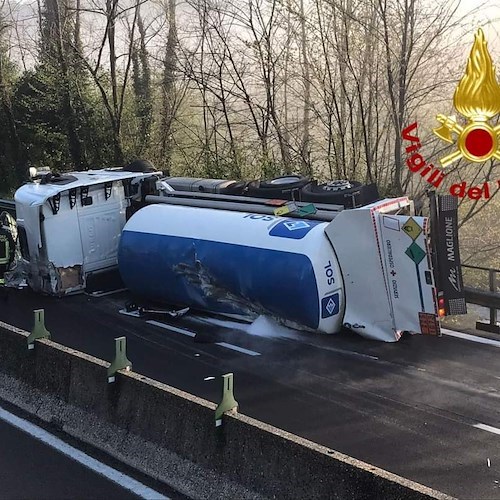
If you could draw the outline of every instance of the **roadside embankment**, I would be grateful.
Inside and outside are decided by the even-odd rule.
[[[220,428],[215,426],[215,404],[132,372],[119,371],[114,384],[107,384],[108,363],[47,340],[38,340],[34,350],[27,350],[28,333],[0,322],[0,397],[56,425],[67,433],[168,484],[177,490],[194,498],[245,498],[398,499],[451,498],[443,494],[240,414],[225,414]]]

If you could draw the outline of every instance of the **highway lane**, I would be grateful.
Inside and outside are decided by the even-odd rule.
[[[157,499],[168,497],[94,458],[51,433],[26,419],[0,406],[0,497],[4,500],[13,499],[107,499],[128,500],[144,498]]]
[[[126,299],[125,295],[96,298],[78,296],[61,299],[37,296],[28,291],[12,292],[7,307],[0,303],[0,319],[28,330],[32,327],[32,309],[45,308],[47,325],[54,340],[107,360],[112,358],[114,336],[127,335],[129,356],[136,371],[215,402],[220,398],[220,375],[230,371],[235,372],[235,393],[241,412],[419,482],[462,498],[500,498],[500,437],[494,430],[500,428],[500,393],[499,346],[484,345],[453,337],[436,338],[417,336],[392,344],[384,344],[345,334],[328,337],[308,334],[294,335],[289,338],[266,337],[267,326],[263,323],[255,336],[235,329],[233,324],[203,324],[204,338],[194,338],[179,331],[199,331],[202,324],[187,317],[170,321],[176,332],[119,313]],[[251,355],[225,347],[225,342],[259,354]]]

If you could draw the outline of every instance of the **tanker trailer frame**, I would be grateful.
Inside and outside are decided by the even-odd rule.
[[[248,289],[244,293],[230,282],[223,292],[234,299],[244,311],[268,313],[283,321],[326,333],[333,333],[345,326],[367,337],[396,341],[402,331],[436,333],[440,330],[435,320],[437,307],[427,235],[428,229],[427,219],[413,217],[413,203],[406,197],[380,201],[354,209],[325,203],[314,203],[314,212],[305,217],[298,212],[279,217],[275,215],[276,201],[246,196],[219,194],[215,188],[213,192],[198,192],[174,190],[160,172],[131,172],[124,169],[105,169],[56,175],[22,186],[15,194],[18,230],[22,257],[13,273],[12,285],[21,274],[35,291],[59,296],[85,291],[91,277],[117,268],[118,247],[128,229],[125,224],[151,205],[199,211],[201,221],[205,211],[219,211],[237,216],[234,234],[241,232],[244,225],[251,221],[267,224],[260,237],[273,242],[274,247],[256,249],[282,251],[286,245],[296,243],[284,253],[304,256],[309,267],[310,289],[316,297],[307,313],[296,317],[279,304],[272,307]],[[316,270],[300,246],[308,239],[271,234],[273,227],[298,227],[311,226],[311,234],[322,233],[318,240],[333,256]],[[172,305],[193,306],[193,300],[172,300]],[[439,268],[439,252],[433,251],[431,256],[436,259],[435,270]],[[227,181],[207,180],[216,186],[227,185]],[[194,227],[189,236],[201,240]],[[300,287],[300,279],[289,286],[295,290]],[[301,209],[311,204],[296,202],[296,206]],[[173,265],[191,265],[181,259]],[[248,240],[247,246],[252,249],[255,243]],[[290,234],[299,235],[300,231],[294,229]],[[333,277],[336,288],[330,287]]]
[[[267,314],[286,324],[330,334],[346,327],[365,337],[392,342],[399,339],[403,331],[438,334],[437,307],[430,252],[427,243],[427,218],[400,214],[413,211],[412,202],[406,197],[383,200],[361,208],[346,210],[333,206],[320,206],[314,218],[301,219],[275,216],[268,200],[237,199],[218,195],[167,191],[164,196],[146,196],[148,206],[139,210],[126,224],[120,241],[119,266],[123,281],[135,296],[147,300],[223,314]]]

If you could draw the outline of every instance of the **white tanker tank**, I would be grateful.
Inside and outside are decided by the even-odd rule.
[[[118,256],[119,271],[125,284],[137,296],[174,305],[221,313],[246,314],[268,314],[290,323],[328,334],[336,333],[344,326],[366,337],[390,342],[398,340],[402,331],[431,333],[432,328],[437,329],[435,293],[426,237],[427,218],[393,214],[411,205],[407,197],[378,202],[358,209],[340,211],[331,222],[167,204],[152,204],[141,209],[128,220],[121,235]]]

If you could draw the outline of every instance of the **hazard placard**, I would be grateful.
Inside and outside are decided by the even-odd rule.
[[[410,217],[402,227],[402,230],[409,236],[414,240],[422,233],[422,229],[418,223],[411,217]]]
[[[404,253],[418,265],[425,257],[426,253],[417,243],[413,242],[407,249]]]
[[[270,199],[266,201],[265,200],[265,205],[275,206],[279,207],[284,205],[288,202],[286,200],[278,199]]]
[[[298,209],[297,205],[293,202],[287,202],[286,205],[280,207],[275,209],[274,211],[274,215],[277,216],[281,216],[286,215],[292,212],[294,212]]]
[[[441,336],[440,325],[437,318],[435,314],[428,313],[424,313],[420,312],[419,315],[419,321],[420,325],[421,333],[427,335]]]

